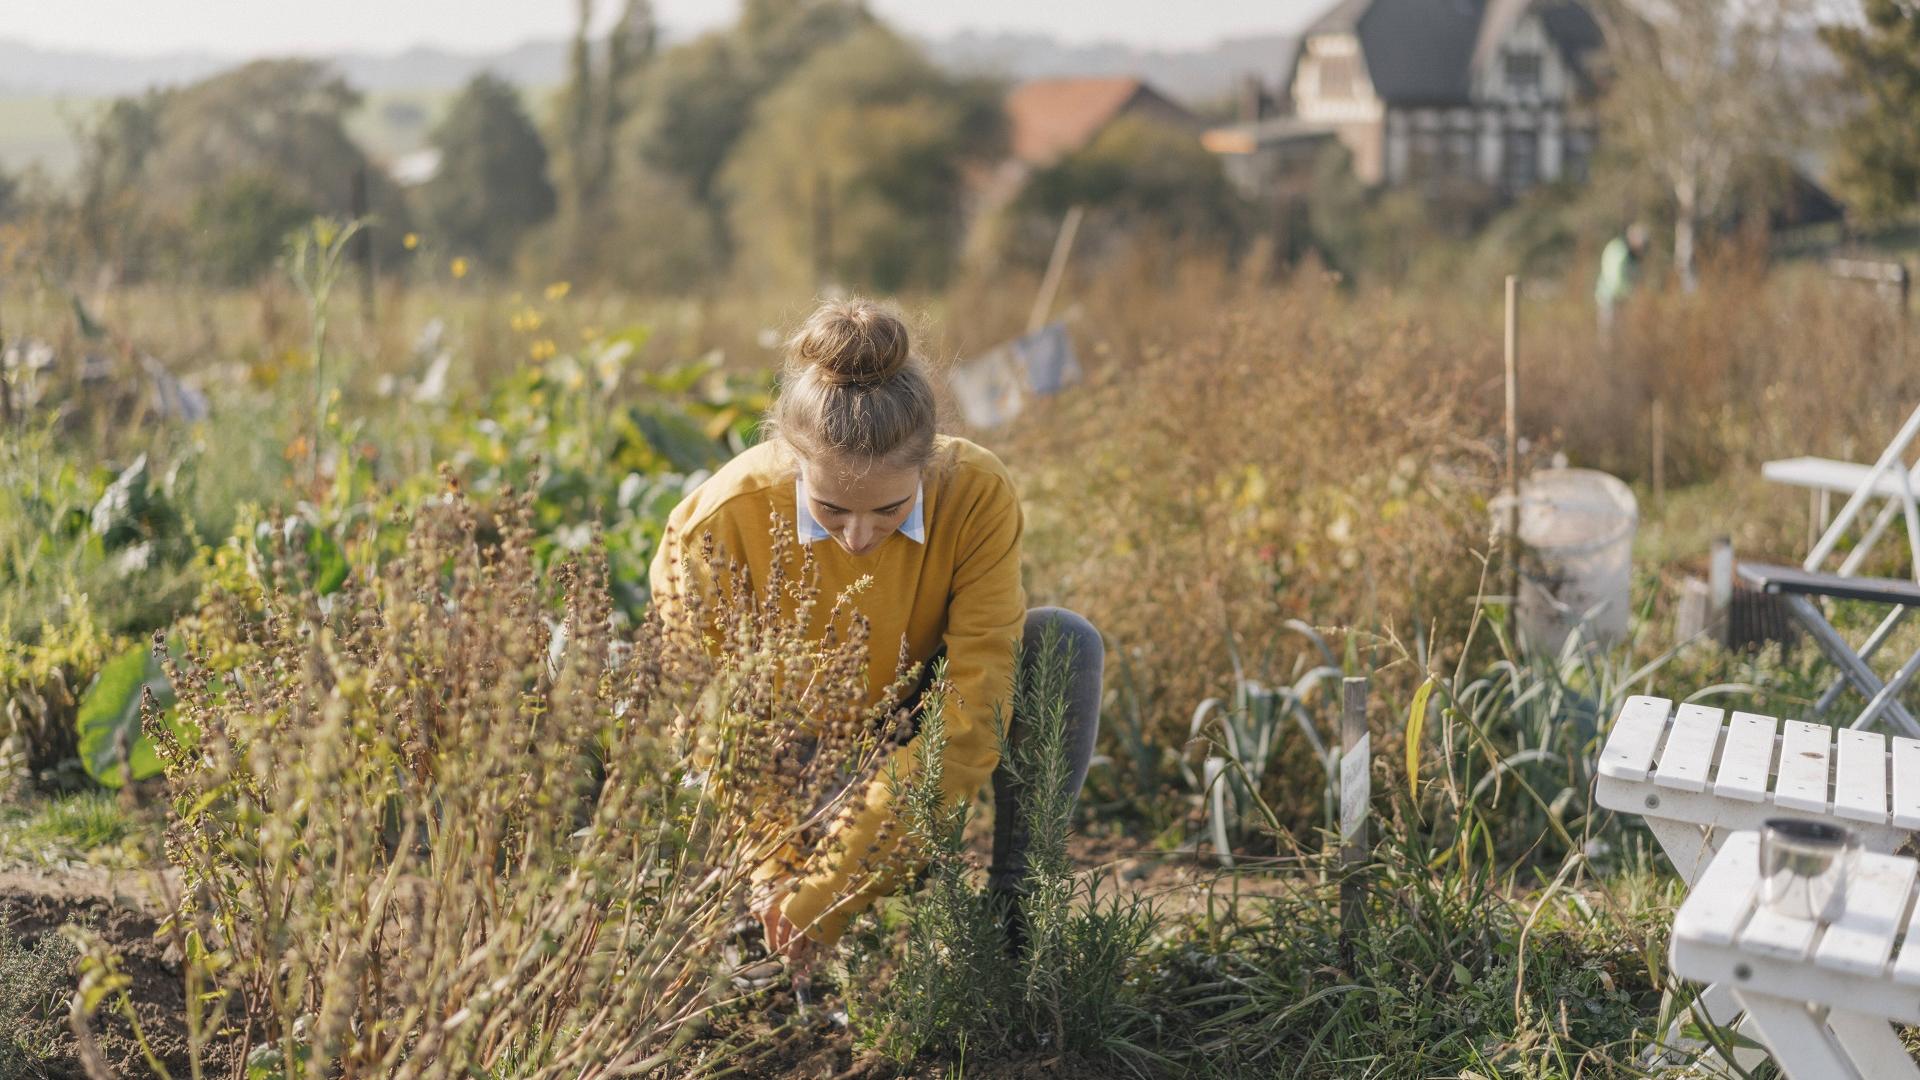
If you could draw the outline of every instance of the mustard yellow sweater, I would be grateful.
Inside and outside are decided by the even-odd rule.
[[[912,663],[925,662],[944,643],[949,677],[959,701],[948,701],[942,789],[952,802],[973,798],[998,763],[995,706],[1005,715],[1026,608],[1019,566],[1023,518],[1011,480],[993,453],[963,438],[940,436],[933,464],[923,473],[925,544],[897,532],[871,553],[855,559],[830,538],[811,545],[820,574],[814,633],[822,633],[833,599],[864,576],[873,579],[854,604],[871,622],[868,694],[877,704],[894,682],[902,638]],[[655,597],[671,596],[670,559],[698,560],[702,535],[710,534],[731,558],[745,562],[756,584],[769,578],[774,514],[792,529],[796,518],[794,459],[779,443],[764,443],[730,461],[689,495],[669,516],[665,540],[650,569]],[[917,746],[901,748],[868,795],[863,812],[839,823],[827,842],[835,848],[783,907],[786,916],[820,942],[836,941],[848,921],[889,887],[878,881],[841,897],[881,825],[893,815],[889,772],[905,775]],[[792,599],[782,598],[790,616]]]

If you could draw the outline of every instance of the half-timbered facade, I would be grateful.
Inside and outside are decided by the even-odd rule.
[[[1593,69],[1602,42],[1594,19],[1574,0],[1343,0],[1306,29],[1288,84],[1297,125],[1332,131],[1349,148],[1357,175],[1366,182],[1398,185],[1469,179],[1514,195],[1545,181],[1584,177],[1595,140],[1591,109]]]

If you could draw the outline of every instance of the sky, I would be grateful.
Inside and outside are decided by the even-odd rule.
[[[418,44],[465,52],[494,52],[530,39],[564,37],[572,31],[575,0],[0,0],[0,37],[43,47],[141,55],[187,51],[241,56],[352,51],[395,52]],[[1116,41],[1143,48],[1174,49],[1206,46],[1225,37],[1290,32],[1301,26],[1334,0],[868,0],[870,8],[909,33],[938,37],[965,30],[1047,33],[1070,43]],[[726,24],[736,13],[739,0],[655,0],[656,12],[674,38]],[[620,0],[599,0],[597,6],[610,18]]]

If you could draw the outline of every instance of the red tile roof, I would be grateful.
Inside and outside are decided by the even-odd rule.
[[[1087,144],[1144,89],[1140,79],[1128,77],[1050,78],[1017,85],[1009,94],[1005,106],[1009,120],[1012,155],[1033,165],[1044,165]]]

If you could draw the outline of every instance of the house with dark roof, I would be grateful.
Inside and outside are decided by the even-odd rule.
[[[1429,184],[1451,180],[1473,181],[1512,195],[1547,181],[1583,178],[1594,146],[1595,69],[1603,44],[1598,24],[1578,0],[1340,0],[1307,27],[1282,81],[1292,113],[1209,133],[1207,141],[1216,151],[1269,158],[1330,135],[1347,146],[1357,177],[1371,184]],[[1242,162],[1241,175],[1261,175],[1261,171]]]

